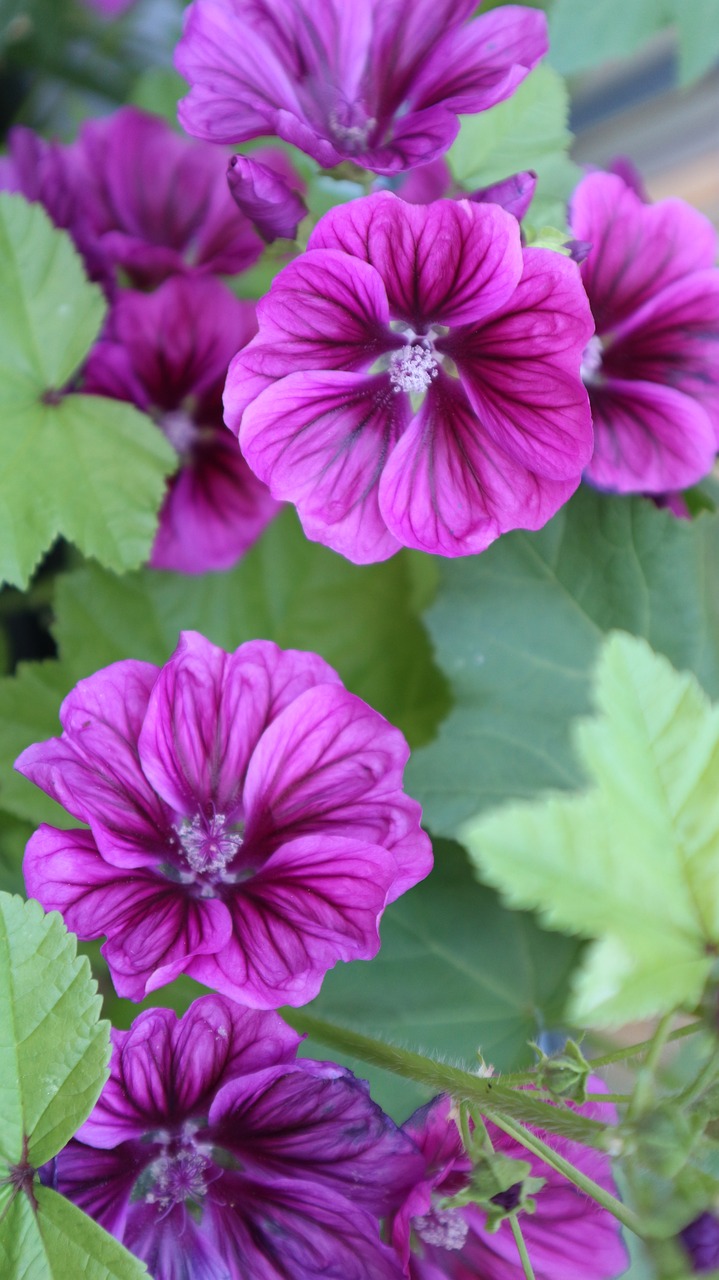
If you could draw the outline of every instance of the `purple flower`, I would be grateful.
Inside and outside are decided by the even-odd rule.
[[[62,831],[43,825],[28,843],[24,870],[29,894],[64,915],[67,925],[84,939],[107,935],[103,951],[119,994],[136,1000],[182,973],[256,1008],[303,1004],[316,996],[326,971],[339,960],[368,959],[379,949],[378,922],[386,905],[430,872],[431,846],[419,827],[420,807],[402,792],[402,772],[409,753],[401,733],[345,688],[322,658],[253,640],[229,655],[195,632],[185,632],[173,657],[161,668],[134,660],[121,661],[80,682],[61,705],[62,737],[28,747],[15,766],[91,829]]]
[[[404,1127],[425,1156],[425,1171],[394,1220],[391,1236],[411,1280],[521,1280],[524,1273],[509,1224],[503,1220],[492,1234],[485,1229],[486,1214],[477,1204],[447,1209],[441,1207],[442,1198],[454,1196],[469,1184],[472,1165],[461,1140],[450,1099],[441,1096],[414,1114]],[[486,1125],[494,1150],[501,1155],[531,1164],[531,1177],[544,1179],[546,1184],[533,1194],[535,1213],[521,1213],[520,1224],[537,1280],[608,1280],[623,1273],[628,1263],[617,1220],[560,1175],[487,1120]],[[609,1192],[616,1193],[607,1155],[566,1140],[541,1134],[554,1149]],[[586,1103],[581,1112],[606,1123],[617,1118],[610,1104]],[[518,1186],[500,1194],[502,1208],[511,1209],[520,1199]]]
[[[103,253],[139,286],[154,285],[173,273],[198,271],[219,274],[237,274],[253,264],[264,248],[250,221],[240,213],[226,186],[226,153],[180,136],[165,121],[132,107],[123,107],[111,116],[85,122],[78,141],[86,184],[84,192],[88,218]]]
[[[87,7],[92,8],[105,17],[112,18],[120,16],[134,4],[137,0],[83,0]]]
[[[178,452],[181,467],[169,484],[151,557],[152,566],[191,574],[227,568],[238,560],[277,512],[277,505],[247,466],[233,437],[222,421],[222,390],[230,358],[257,330],[253,304],[237,300],[225,286],[210,277],[181,276],[168,279],[152,294],[121,291],[114,306],[103,338],[93,349],[86,370],[86,391],[129,401],[151,414]]]
[[[331,210],[314,229],[307,253],[286,266],[258,307],[259,333],[231,364],[225,396],[225,420],[239,435],[245,457],[276,498],[295,502],[306,533],[359,563],[386,559],[404,545],[451,556],[481,552],[506,529],[541,527],[576,488],[593,446],[589,405],[579,374],[581,356],[593,328],[577,266],[555,252],[522,248],[517,220],[497,206],[466,201],[411,205],[385,191]]]
[[[428,162],[447,150],[459,129],[458,114],[481,112],[510,96],[547,50],[546,21],[539,11],[511,4],[471,20],[476,0],[321,0],[195,0],[187,12],[184,34],[176,52],[176,66],[193,87],[178,109],[186,131],[211,141],[234,144],[260,135],[278,135],[329,168],[348,160],[379,173],[396,173]]]
[[[596,324],[596,334],[587,347],[583,367],[594,419],[595,452],[586,474],[590,481],[600,487],[621,492],[659,493],[684,488],[700,480],[712,467],[719,438],[719,273],[716,269],[717,235],[708,220],[679,199],[668,199],[649,206],[618,175],[595,172],[584,178],[573,195],[570,220],[575,236],[593,245],[581,271]]]
[[[371,1100],[364,1084],[338,1065],[294,1058],[300,1038],[274,1013],[257,1013],[218,995],[197,999],[180,1021],[169,1009],[152,1009],[141,1014],[128,1032],[114,1031],[111,1073],[97,1106],[76,1137],[43,1172],[43,1176],[145,1261],[156,1280],[304,1280],[321,1275],[333,1280],[401,1280],[401,1271],[391,1250],[380,1242],[377,1217],[397,1207],[421,1172],[423,1162],[414,1145]]]
[[[681,1231],[680,1239],[691,1260],[693,1271],[697,1273],[714,1272],[719,1266],[719,1218],[713,1213],[705,1212]]]
[[[509,176],[490,186],[467,192],[455,184],[449,166],[442,157],[429,164],[413,170],[401,179],[397,192],[405,201],[424,204],[446,197],[470,200],[479,203],[491,203],[499,205],[521,221],[527,213],[536,189],[537,177],[533,171],[523,171]]]
[[[300,192],[305,190],[305,184],[299,180],[288,160],[281,151],[267,149],[256,153],[250,158],[237,155],[231,156],[227,175],[230,192],[241,211],[250,219],[265,242],[270,243],[281,237],[295,240],[298,224],[308,211]]]

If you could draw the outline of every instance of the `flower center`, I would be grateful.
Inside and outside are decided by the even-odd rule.
[[[447,1210],[433,1210],[430,1214],[412,1218],[412,1226],[416,1233],[425,1243],[449,1250],[459,1251],[464,1245],[469,1231],[469,1226],[460,1209],[451,1209]]]
[[[403,391],[412,394],[424,393],[438,375],[438,361],[431,348],[422,344],[411,343],[403,349],[395,350],[390,357],[389,374],[395,393]]]
[[[205,1195],[212,1167],[210,1161],[192,1146],[182,1148],[173,1154],[163,1154],[152,1163],[146,1173],[149,1183],[143,1197],[147,1204],[156,1204],[162,1210],[168,1210],[176,1205],[192,1201],[197,1202]]]
[[[199,433],[198,426],[189,413],[182,409],[178,409],[162,414],[159,420],[159,424],[169,443],[181,457],[190,452],[195,443]]]
[[[339,144],[339,150],[354,154],[366,150],[372,133],[377,124],[376,118],[368,116],[362,105],[358,103],[340,104],[329,112],[328,121],[329,131],[334,141]]]
[[[599,374],[601,370],[603,358],[603,345],[601,339],[595,335],[590,340],[584,351],[580,367],[580,376],[586,386],[597,384],[600,380]]]
[[[185,817],[176,829],[185,859],[194,873],[222,872],[236,855],[243,843],[243,836],[238,831],[228,831],[226,825],[226,815],[217,813],[208,819],[198,814],[191,819]]]

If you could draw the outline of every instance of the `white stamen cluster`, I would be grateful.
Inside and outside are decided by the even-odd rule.
[[[438,373],[438,362],[431,350],[419,345],[411,345],[403,349],[393,352],[390,358],[389,373],[395,394],[403,391],[412,394],[424,393]]]
[[[235,856],[244,841],[239,833],[226,831],[226,815],[218,813],[208,820],[197,814],[192,820],[185,817],[176,829],[186,859],[193,872],[202,873],[222,871]]]
[[[159,420],[159,424],[170,444],[180,456],[187,454],[193,447],[199,434],[197,424],[191,416],[181,408],[163,414]]]
[[[584,351],[580,368],[580,375],[585,385],[590,385],[598,381],[603,359],[603,346],[600,338],[595,335],[590,340]]]
[[[197,1200],[205,1194],[207,1187],[206,1175],[211,1163],[195,1149],[186,1148],[173,1155],[162,1156],[155,1160],[148,1171],[152,1178],[152,1183],[144,1198],[146,1203],[155,1204],[164,1210],[189,1200]]]
[[[468,1224],[460,1211],[456,1209],[437,1210],[428,1215],[419,1216],[412,1219],[412,1225],[417,1234],[425,1243],[449,1250],[459,1250],[464,1246],[469,1230]]]

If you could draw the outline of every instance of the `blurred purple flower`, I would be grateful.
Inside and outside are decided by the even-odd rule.
[[[27,748],[15,766],[91,829],[62,831],[43,825],[28,844],[24,867],[28,892],[49,909],[61,910],[69,927],[83,938],[108,937],[103,950],[118,993],[136,1001],[183,973],[250,1006],[264,1008],[304,1004],[317,994],[325,974],[338,960],[369,959],[379,948],[378,923],[385,906],[428,874],[432,864],[431,845],[419,826],[420,806],[402,792],[402,772],[409,754],[403,735],[341,684],[335,672],[319,657],[254,640],[229,655],[195,632],[185,632],[173,657],[160,669],[142,661],[121,661],[80,682],[61,705],[62,736]]]
[[[363,1082],[338,1065],[294,1058],[300,1038],[275,1014],[244,1009],[219,995],[197,999],[180,1021],[170,1009],[152,1009],[140,1014],[128,1032],[114,1031],[111,1075],[90,1118],[41,1175],[146,1262],[155,1280],[248,1280],[302,1280],[321,1275],[333,1280],[401,1280],[401,1270],[391,1250],[380,1242],[377,1218],[398,1205],[421,1172],[422,1160],[414,1145],[372,1101]]]
[[[680,199],[668,199],[649,206],[618,175],[595,172],[582,179],[570,203],[573,234],[593,245],[581,272],[597,329],[584,354],[583,373],[591,401],[595,432],[595,451],[586,477],[599,487],[620,492],[662,493],[691,486],[711,470],[719,441],[719,272],[715,266],[718,236],[708,220]]]
[[[540,528],[572,494],[591,455],[592,435],[588,400],[579,375],[581,356],[593,329],[577,266],[554,252],[521,248],[518,221],[494,205],[452,200],[413,206],[385,191],[330,211],[314,229],[306,254],[286,266],[258,306],[259,333],[231,364],[225,396],[225,421],[239,434],[245,458],[277,498],[295,502],[306,533],[359,563],[386,559],[404,545],[450,556],[478,553],[509,528]]]
[[[713,1213],[705,1212],[681,1231],[680,1240],[691,1260],[693,1272],[697,1274],[715,1271],[719,1266],[719,1218]]]
[[[110,18],[114,18],[119,16],[129,9],[137,0],[82,0],[86,6],[95,10],[103,16]]]
[[[395,190],[403,199],[412,203],[426,204],[445,197],[470,200],[479,203],[495,203],[521,221],[527,213],[536,189],[537,177],[533,171],[521,171],[489,186],[471,191],[465,191],[455,184],[447,162],[442,157],[428,164],[413,170],[404,176]]]
[[[425,1171],[392,1223],[392,1240],[411,1280],[520,1280],[524,1273],[510,1225],[504,1220],[492,1234],[485,1229],[486,1213],[477,1204],[447,1209],[441,1207],[442,1198],[454,1196],[469,1185],[472,1164],[465,1152],[449,1098],[440,1096],[414,1114],[404,1127],[425,1156]],[[629,1263],[617,1220],[532,1153],[487,1121],[486,1125],[494,1150],[501,1155],[531,1164],[531,1177],[545,1179],[545,1185],[533,1194],[536,1212],[520,1215],[522,1231],[537,1280],[609,1280],[622,1274]],[[593,1149],[542,1132],[544,1141],[607,1191],[616,1194],[608,1156]],[[606,1103],[585,1103],[581,1112],[609,1124],[616,1120],[614,1109]],[[502,1208],[509,1209],[512,1189],[502,1194]]]
[[[509,97],[547,50],[546,21],[541,11],[509,4],[472,20],[476,0],[308,0],[196,0],[187,11],[184,34],[176,52],[176,66],[193,88],[179,106],[180,121],[188,132],[211,141],[234,144],[259,135],[278,135],[329,168],[348,160],[379,173],[395,173],[427,163],[447,150],[459,129],[458,115],[480,112]]]
[[[249,157],[234,154],[230,159],[227,175],[229,188],[235,202],[243,213],[250,219],[265,242],[271,243],[278,238],[296,239],[298,224],[308,211],[301,194],[305,189],[305,184],[299,180],[287,158],[278,150],[273,153],[268,148]],[[284,166],[277,162],[281,156]]]
[[[225,569],[237,561],[279,509],[266,488],[255,477],[242,457],[236,441],[222,421],[222,390],[230,358],[256,331],[254,305],[237,299],[222,283],[208,277],[180,276],[165,281],[153,294],[120,292],[101,341],[93,349],[86,368],[85,391],[132,402],[155,419],[177,451],[181,464],[178,472],[170,481],[150,562],[155,567],[189,573]]]

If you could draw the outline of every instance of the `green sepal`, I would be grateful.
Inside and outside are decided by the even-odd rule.
[[[536,1043],[531,1043],[540,1058],[536,1068],[537,1086],[559,1100],[570,1100],[580,1104],[586,1103],[587,1083],[591,1068],[575,1041],[568,1039],[562,1052],[547,1056]]]

